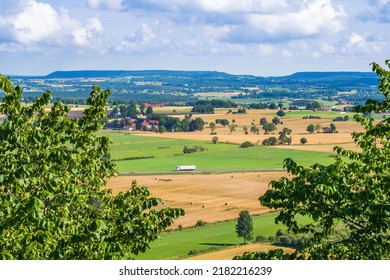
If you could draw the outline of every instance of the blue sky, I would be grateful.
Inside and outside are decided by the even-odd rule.
[[[0,0],[0,73],[24,75],[44,75],[56,70],[107,69],[159,69],[182,70],[214,70],[237,74],[251,74],[263,76],[284,75],[300,71],[371,71],[369,64],[373,61],[381,63],[390,58],[390,0],[202,0],[69,0],[65,1],[51,0]]]

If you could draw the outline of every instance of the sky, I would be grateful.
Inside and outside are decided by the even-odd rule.
[[[386,59],[390,59],[390,0],[201,0],[0,0],[0,73],[16,75],[45,75],[57,70],[194,70],[221,71],[234,74],[248,74],[260,76],[280,76],[302,71],[371,71],[370,63],[374,61],[382,65]]]

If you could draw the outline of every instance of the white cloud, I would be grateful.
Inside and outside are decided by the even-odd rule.
[[[119,10],[123,8],[123,0],[87,0],[87,3],[90,8],[96,9],[103,8],[107,8],[113,10]]]
[[[142,23],[140,28],[126,38],[122,40],[119,44],[113,46],[113,50],[120,52],[133,52],[148,51],[154,47],[154,41],[157,37],[152,28],[152,27],[145,23]],[[158,22],[155,23],[158,25]]]
[[[56,32],[60,30],[61,26],[60,25],[58,13],[48,4],[37,2],[32,0],[27,2],[21,11],[17,15],[2,17],[0,23],[0,27],[11,28],[13,39],[20,43],[27,44],[32,43],[46,39]]]
[[[82,26],[72,31],[72,35],[75,43],[80,46],[88,46],[98,39],[98,37],[103,31],[103,27],[101,21],[96,17],[92,18],[90,18],[85,26]]]
[[[55,9],[52,5],[34,0],[18,0],[12,9],[4,10],[0,11],[0,42],[3,41],[0,51],[4,52],[12,47],[29,52],[52,52],[58,49],[73,47],[81,47],[96,48],[93,43],[98,42],[103,30],[103,26],[100,20],[96,17],[89,18],[83,23],[71,17],[68,10],[61,7]]]
[[[277,12],[265,14],[256,13],[249,14],[245,20],[252,29],[252,34],[247,40],[261,41],[272,40],[289,40],[297,38],[317,36],[326,33],[336,33],[343,29],[343,21],[346,15],[341,6],[337,10],[334,8],[329,0],[316,0],[312,1],[305,1],[298,7],[291,7],[283,12]]]
[[[388,42],[386,45],[385,43],[378,41],[368,41],[364,36],[359,34],[355,32],[352,32],[345,40],[345,41],[341,49],[344,54],[352,55],[367,54],[371,54],[380,52],[385,46],[385,44],[388,48]]]
[[[317,36],[326,33],[333,34],[342,30],[346,18],[346,14],[341,6],[335,7],[331,0],[307,0],[303,1],[291,0],[276,0],[272,1],[266,0],[193,0],[189,1],[177,0],[167,0],[163,1],[153,0],[123,0],[121,6],[131,12],[135,10],[149,13],[151,17],[156,16],[161,12],[174,23],[201,27],[205,25],[216,26],[226,26],[230,28],[230,32],[218,37],[223,41],[234,43],[247,42],[265,42],[279,40],[292,40],[297,38]],[[88,0],[96,4],[89,6],[102,7],[102,0]]]
[[[364,43],[365,39],[362,36],[355,32],[351,33],[348,39],[348,44],[353,45],[357,45],[363,43]]]

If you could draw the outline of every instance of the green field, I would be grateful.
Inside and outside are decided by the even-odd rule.
[[[204,141],[157,138],[143,136],[139,136],[128,133],[112,132],[114,133],[105,133],[113,141],[111,154],[118,168],[118,172],[152,172],[169,171],[174,170],[177,165],[196,165],[198,170],[227,170],[267,168],[282,168],[284,159],[288,157],[292,158],[302,165],[308,166],[317,162],[324,164],[330,164],[333,160],[328,153],[324,153],[308,151],[277,149],[261,146],[243,149],[235,144],[218,143],[214,144]],[[190,154],[183,154],[183,146],[191,147],[194,145],[199,145],[205,148],[207,151]],[[122,160],[127,158],[144,158],[140,159]]]
[[[238,238],[235,230],[236,220],[225,222],[179,231],[168,232],[161,235],[161,239],[152,243],[150,250],[137,256],[136,259],[143,260],[172,259],[187,255],[190,250],[196,250],[200,252],[211,250],[221,249],[242,244],[243,240],[242,238]],[[276,225],[274,220],[277,215],[275,212],[273,214],[269,214],[253,217],[254,237],[261,235],[267,237],[274,236],[278,229],[286,229],[282,224]],[[300,222],[310,223],[310,218],[301,218]]]
[[[333,120],[334,118],[339,117],[349,116],[350,120],[353,121],[353,116],[357,113],[351,113],[341,114],[340,112],[334,111],[299,111],[293,110],[291,111],[287,110],[285,111],[286,115],[282,118],[302,118],[306,116],[317,116],[321,117],[321,119],[329,120]],[[275,115],[274,111],[273,113],[264,114],[267,115]]]

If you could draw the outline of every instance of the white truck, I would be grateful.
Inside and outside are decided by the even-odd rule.
[[[196,170],[196,166],[194,165],[190,165],[186,166],[180,165],[182,166],[178,165],[180,166],[176,166],[176,171],[194,171]]]

